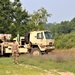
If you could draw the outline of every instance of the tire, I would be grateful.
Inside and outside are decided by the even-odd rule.
[[[38,48],[34,48],[31,50],[31,54],[34,56],[40,56],[42,54],[40,50]]]
[[[45,51],[46,54],[48,54],[48,51]]]

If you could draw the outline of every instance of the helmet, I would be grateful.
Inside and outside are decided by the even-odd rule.
[[[18,38],[13,38],[14,41],[18,40],[16,39]]]

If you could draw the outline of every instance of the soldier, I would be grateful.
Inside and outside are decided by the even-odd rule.
[[[13,41],[12,48],[12,52],[13,62],[14,64],[18,64],[18,60],[19,52],[19,46],[17,42],[16,43],[16,38],[14,38]]]

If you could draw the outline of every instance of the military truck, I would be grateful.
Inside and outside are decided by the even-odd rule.
[[[22,37],[21,36],[18,42],[20,46],[19,48],[19,52],[22,53],[30,53],[32,55],[36,56],[46,53],[46,54],[51,51],[54,50],[55,46],[54,48],[54,38],[53,40],[52,35],[50,31],[46,30],[43,30],[39,31],[32,31],[28,33],[24,34],[26,35]],[[3,53],[6,54],[10,54],[11,52],[11,47],[10,42],[8,46],[9,47],[3,47],[5,48],[1,50],[2,55]],[[16,39],[16,41],[17,41],[17,40]]]
[[[4,55],[6,52],[7,47],[8,49],[8,45],[10,41],[12,35],[10,34],[0,34],[0,55]]]
[[[12,47],[12,41],[10,41],[11,37],[13,36],[11,34],[0,34],[0,56],[10,56],[11,53],[12,53],[11,47]],[[19,53],[26,53],[28,51],[20,44]],[[17,42],[17,38],[16,38],[16,42],[19,43]],[[22,39],[22,37],[20,37]],[[23,37],[24,38],[24,37]],[[21,40],[22,41],[22,40]],[[23,43],[22,43],[23,44]]]
[[[20,39],[23,41],[21,41],[21,45],[24,45],[24,49],[25,47],[29,53],[33,55],[40,55],[44,53],[47,53],[53,50],[54,50],[55,46],[54,48],[54,40],[50,31],[46,30],[41,30],[43,31],[31,31],[31,32],[26,34],[24,39]],[[25,43],[24,44],[24,42],[25,42]]]

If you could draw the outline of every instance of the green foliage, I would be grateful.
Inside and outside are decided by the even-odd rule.
[[[70,23],[68,21],[64,21],[63,23],[62,21],[60,25],[60,23],[55,25],[52,25],[50,28],[50,29],[54,34],[58,33],[56,34],[66,34],[71,32],[72,30]]]
[[[12,34],[13,37],[16,37],[17,33],[21,34],[19,35],[24,35],[25,33],[29,31],[29,29],[28,24],[29,20],[28,17],[29,19],[29,14],[28,13],[25,9],[23,10],[21,6],[20,0],[14,0],[14,2],[10,2],[10,0],[5,0],[7,1],[1,0],[0,1],[0,33],[8,33]]]
[[[61,36],[59,35],[58,34],[55,38],[55,44],[56,48],[75,48],[75,32],[73,32],[69,34],[62,34]]]
[[[57,23],[53,25],[50,26],[50,31],[52,32],[55,39],[55,44],[56,48],[75,48],[75,38],[74,40],[75,36],[74,34],[75,32],[75,18],[74,18],[70,21],[62,21],[61,23]]]
[[[50,27],[50,31],[51,30],[53,34],[61,34],[59,35],[63,34],[67,34],[73,32],[71,31],[75,31],[75,19],[73,19],[69,22],[70,21],[63,21],[60,23],[55,24],[57,25],[53,25]]]
[[[17,33],[18,33],[22,36],[26,35],[24,34],[31,31],[32,30],[41,30],[46,28],[44,27],[47,21],[47,18],[51,16],[51,14],[48,14],[48,11],[47,13],[46,9],[43,8],[39,9],[38,10],[33,12],[33,14],[27,14],[29,13],[25,10],[27,9],[22,9],[21,5],[22,7],[22,5],[20,1],[21,0],[14,0],[14,2],[12,2],[9,0],[3,1],[5,0],[0,0],[0,33],[8,33],[12,34],[13,37],[16,37]]]
[[[28,26],[27,28],[28,24],[28,20],[29,16],[27,11],[25,9],[23,10],[21,6],[20,0],[16,0],[12,3],[12,7],[13,11],[12,14],[13,20],[13,24],[15,28],[14,34],[12,35],[16,35],[18,33],[21,35],[23,35],[27,32],[28,28],[27,30]],[[14,31],[12,29],[11,31],[12,23],[10,27],[11,33]],[[14,28],[13,27],[13,29],[14,29]]]
[[[35,26],[33,26],[34,28],[32,29],[37,30],[35,29],[40,30],[41,30],[45,29],[46,21],[47,23],[47,18],[51,16],[51,14],[48,14],[47,10],[42,7],[43,8],[38,9],[38,10],[33,12],[33,14],[31,14],[31,19],[30,17],[31,22],[30,25],[31,23]]]
[[[0,33],[8,33],[9,29],[9,25],[10,26],[12,21],[11,16],[11,4],[10,0],[5,0],[7,1],[3,0],[0,0]]]
[[[54,23],[49,23],[45,25],[45,29],[48,29],[49,31],[50,27],[54,26],[55,24]],[[52,29],[52,28],[51,29]]]

